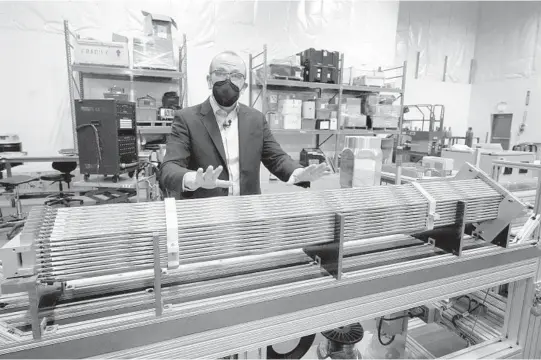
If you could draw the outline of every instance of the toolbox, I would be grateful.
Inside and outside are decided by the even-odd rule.
[[[311,48],[300,53],[301,59],[301,64],[306,65],[307,61],[311,64],[322,66],[328,66],[338,68],[339,64],[340,53],[336,51],[318,50]]]
[[[308,61],[305,65],[303,80],[306,82],[312,82],[327,83],[338,84],[338,68],[334,67],[326,66],[315,65]]]

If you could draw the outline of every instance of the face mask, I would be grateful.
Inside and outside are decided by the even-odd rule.
[[[229,107],[233,105],[238,101],[240,94],[240,89],[228,79],[222,81],[216,82],[213,86],[213,95],[216,100],[218,104],[224,107]]]

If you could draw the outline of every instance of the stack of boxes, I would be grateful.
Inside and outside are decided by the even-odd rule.
[[[347,98],[346,101],[346,105],[344,111],[343,110],[344,127],[349,128],[363,128],[367,126],[367,116],[361,113],[361,107],[362,99],[358,98]]]
[[[301,63],[304,67],[304,81],[309,82],[314,82],[338,84],[339,61],[340,53],[335,51],[317,50],[310,48],[301,53]]]
[[[302,121],[302,100],[296,99],[284,99],[278,101],[278,111],[281,115],[283,120],[283,129],[301,129]]]
[[[133,38],[133,68],[155,69],[166,70],[177,70],[174,47],[173,34],[173,30],[177,27],[175,22],[171,17],[167,16],[151,14],[143,11],[144,21],[144,27],[142,36]],[[112,41],[100,41],[92,39],[77,39],[74,45],[74,62],[78,64],[91,65],[97,65],[119,67],[130,67],[128,38],[113,33]]]

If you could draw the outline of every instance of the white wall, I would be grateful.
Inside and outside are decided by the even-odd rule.
[[[134,1],[120,0],[84,2],[48,1],[0,2],[0,42],[2,49],[0,60],[0,115],[0,132],[17,133],[22,139],[24,148],[31,153],[51,154],[62,148],[72,147],[72,136],[62,21],[68,19],[75,30],[86,35],[114,32],[129,36],[136,35],[142,27],[141,9],[174,17],[179,26],[179,34],[186,33],[188,40],[188,66],[189,102],[193,104],[203,101],[209,93],[205,79],[210,61],[215,54],[226,49],[235,50],[246,58],[250,52],[260,52],[264,43],[269,45],[269,58],[286,56],[310,47],[331,49],[346,53],[346,66],[359,63],[378,65],[393,64],[395,56],[395,40],[398,11],[398,1],[359,1],[353,0],[331,1],[220,1],[204,0],[198,1],[182,0]]]
[[[444,104],[445,112],[444,127],[451,127],[454,135],[459,136],[467,131],[467,122],[470,104],[471,87],[469,83],[470,65],[475,50],[476,24],[479,7],[478,2],[442,1],[404,1],[400,3],[397,31],[397,61],[408,60],[408,74],[406,83],[405,104]],[[445,56],[448,56],[446,81],[443,83]],[[417,80],[415,77],[417,56],[420,51],[419,70]]]
[[[523,142],[541,142],[541,34],[540,30],[541,14],[541,2],[528,2],[510,1],[508,2],[482,2],[481,7],[475,57],[477,62],[470,106],[468,123],[472,126],[475,134],[484,138],[486,133],[490,131],[490,115],[497,112],[496,107],[499,102],[507,102],[507,112],[513,113],[512,144]],[[525,111],[527,111],[526,123],[527,127],[525,132],[519,136],[518,129],[523,120]],[[529,106],[526,106],[526,92],[531,90]]]

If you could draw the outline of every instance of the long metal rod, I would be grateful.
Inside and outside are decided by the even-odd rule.
[[[70,104],[70,109],[72,126],[72,130],[74,149],[75,153],[78,153],[77,130],[76,129],[76,117],[74,101],[74,94],[72,78],[73,74],[72,61],[70,43],[70,35],[69,24],[67,20],[64,20],[64,35],[66,54],[66,58],[68,77],[68,84]],[[80,89],[82,95],[83,91],[82,85]]]
[[[266,43],[263,47],[263,53],[262,51],[263,57],[263,84],[261,93],[262,99],[262,113],[266,116],[268,109],[267,82],[268,84],[268,59],[267,46]]]
[[[344,53],[342,53],[340,59],[340,75],[338,79],[339,83],[338,98],[337,121],[337,127],[335,140],[334,159],[333,157],[334,168],[338,170],[338,164],[339,146],[342,139],[341,135],[342,127],[342,113],[341,108],[343,97],[343,80],[344,58]]]
[[[402,137],[404,114],[404,104],[406,84],[407,72],[407,61],[404,61],[403,65],[402,82],[401,87],[400,108],[400,115],[398,123],[397,149],[396,164],[396,179],[395,184],[400,186],[401,182],[402,162]]]
[[[250,107],[254,107],[254,102],[252,101],[253,97],[253,90],[254,92],[253,85],[254,78],[253,69],[253,57],[251,53],[249,55],[249,59],[248,72],[249,70],[248,77],[249,101],[248,103]]]

